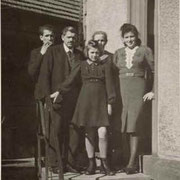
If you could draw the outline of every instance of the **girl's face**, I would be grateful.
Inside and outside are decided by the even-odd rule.
[[[88,56],[91,61],[97,61],[99,57],[99,50],[96,48],[91,47],[88,51]]]
[[[130,32],[125,33],[123,39],[124,44],[131,49],[133,49],[136,45],[136,37],[134,33],[130,31]]]

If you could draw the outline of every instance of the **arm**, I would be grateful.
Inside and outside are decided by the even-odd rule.
[[[80,80],[80,63],[78,62],[74,67],[72,70],[70,74],[60,86],[56,92],[50,95],[51,98],[53,98],[53,103],[57,103],[55,104],[61,103],[62,99],[64,98],[61,96],[71,90],[74,84],[74,82]]]
[[[76,62],[76,63],[71,71],[71,72],[67,78],[65,80],[60,86],[58,89],[58,91],[62,93],[62,94],[67,92],[71,90],[74,83],[77,79],[80,79],[80,69],[81,65],[80,67],[80,62]]]
[[[145,51],[145,58],[147,67],[150,71],[153,76],[153,80],[154,80],[154,60],[152,50],[150,48],[146,48]],[[153,81],[152,90],[144,95],[143,99],[144,101],[148,100],[152,100],[154,96],[154,81]]]
[[[32,51],[30,56],[30,60],[28,66],[28,72],[35,82],[37,82],[39,75],[41,64],[43,60],[43,57],[47,50],[52,44],[51,42],[47,42],[47,43],[42,45],[41,49],[35,50]]]
[[[39,75],[41,65],[43,58],[43,56],[40,52],[32,50],[34,51],[31,52],[30,59],[28,66],[28,72],[29,74],[36,83]]]
[[[116,68],[117,66],[118,59],[118,55],[117,51],[116,51],[113,56],[113,68]]]
[[[53,59],[54,61],[51,49],[50,48],[44,56],[42,64],[40,70],[39,78],[38,80],[42,90],[43,91],[42,94],[43,97],[41,98],[49,97],[49,96],[51,92],[51,76],[53,65]]]
[[[114,81],[112,69],[112,63],[111,61],[107,61],[105,65],[105,79],[106,87],[108,102],[108,104],[113,104],[115,101],[116,96],[115,91]]]

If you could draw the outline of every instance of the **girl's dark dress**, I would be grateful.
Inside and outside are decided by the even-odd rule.
[[[115,94],[113,81],[112,72],[111,61],[105,62],[107,63],[99,62],[95,63],[88,60],[81,62],[80,68],[81,72],[81,76],[83,84],[80,92],[75,111],[72,122],[79,126],[94,127],[109,126],[107,107],[108,104],[112,104],[115,100]]]
[[[151,70],[152,73],[154,70],[154,62],[152,53],[151,49],[145,46],[137,46],[132,50],[131,50],[126,47],[119,49],[115,52],[114,58],[114,62],[117,67],[118,67],[119,71],[120,87],[123,106],[122,117],[122,132],[135,132],[139,133],[141,129],[141,124],[143,108],[143,96],[145,95],[146,91],[146,86],[145,73],[147,69]],[[130,61],[127,60],[130,59]]]

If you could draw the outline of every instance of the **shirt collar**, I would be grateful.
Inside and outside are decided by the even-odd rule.
[[[97,62],[90,61],[92,60],[87,59],[87,63],[90,65],[93,64],[98,65],[100,63],[96,61]]]
[[[73,49],[69,49],[65,44],[66,43],[63,43],[63,47],[64,47],[66,53],[70,52],[69,51],[73,52],[74,50]]]
[[[129,53],[134,53],[139,47],[140,46],[136,46],[132,49],[131,49],[127,47],[126,46],[126,51]]]

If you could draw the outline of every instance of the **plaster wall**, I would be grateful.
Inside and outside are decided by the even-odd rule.
[[[128,18],[128,9],[129,1],[119,0],[109,0],[111,1],[103,0],[86,0],[85,7],[84,6],[85,12],[85,20],[84,24],[86,25],[86,40],[89,40],[94,32],[97,31],[101,30],[106,32],[108,36],[108,42],[106,47],[106,51],[107,50],[111,52],[114,53],[114,51],[123,46],[120,36],[120,31],[119,33],[120,26],[124,23],[129,21]]]
[[[158,38],[157,51],[158,55],[157,62],[157,73],[158,83],[157,81],[158,86],[157,91],[158,95],[158,112],[157,116],[158,124],[158,155],[166,157],[180,158],[180,67],[179,44],[179,0],[158,0]]]

